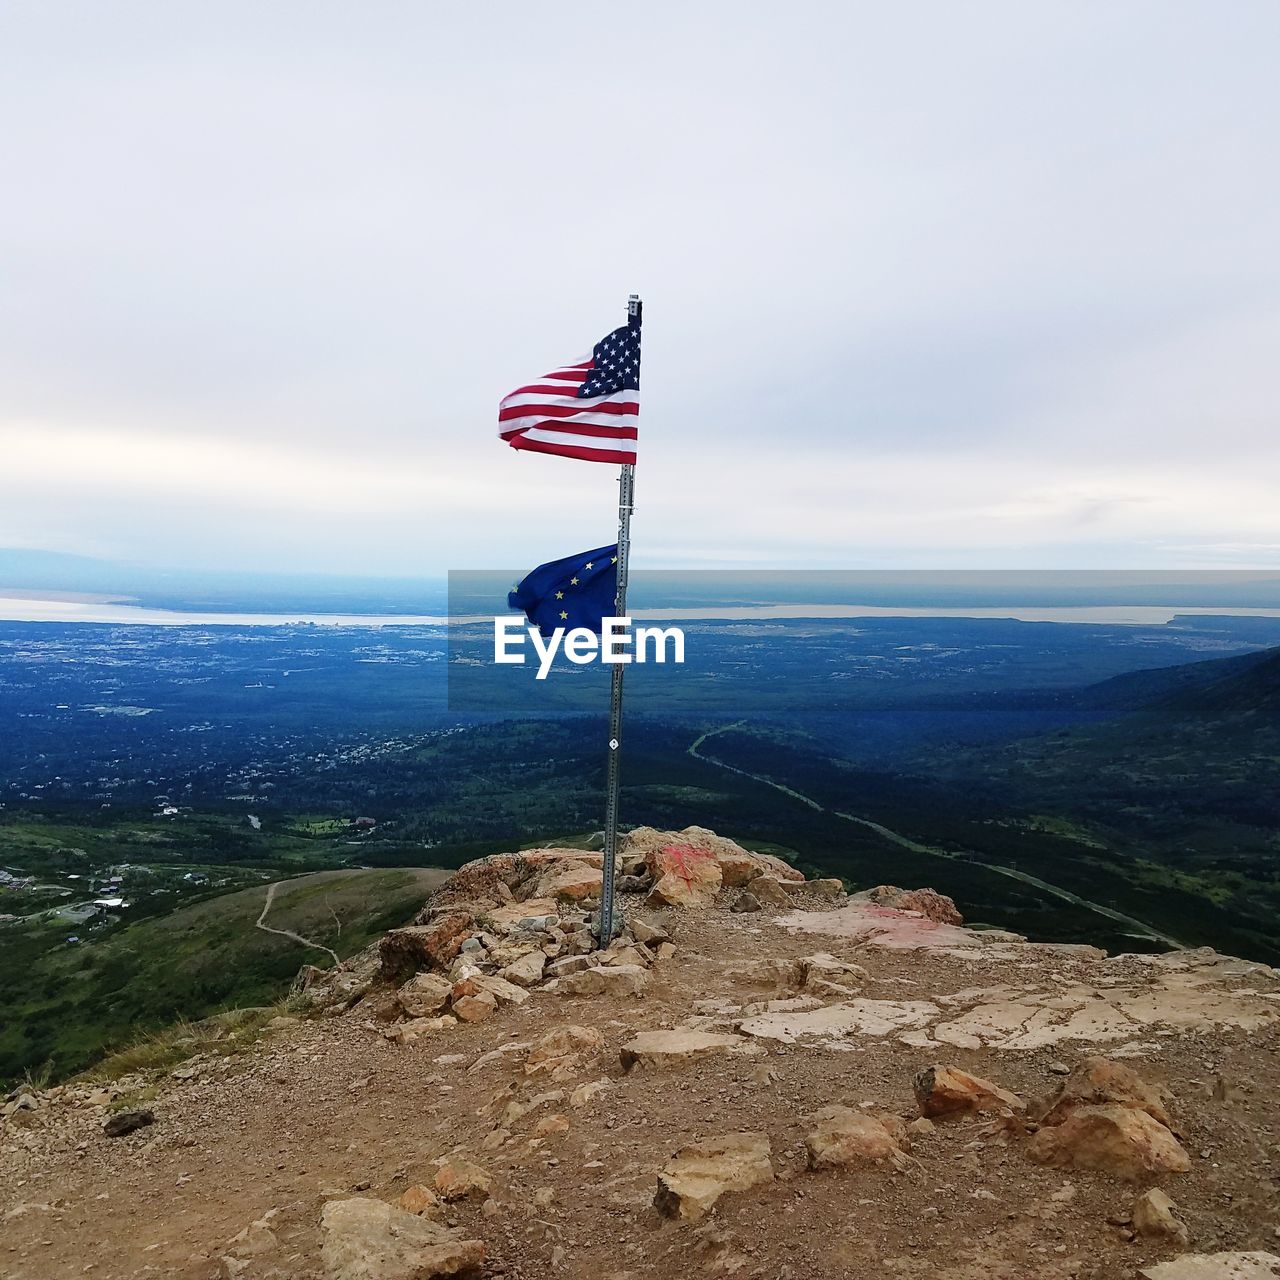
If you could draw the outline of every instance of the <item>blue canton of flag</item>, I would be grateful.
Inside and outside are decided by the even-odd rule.
[[[594,346],[592,361],[585,380],[576,393],[579,398],[611,395],[624,390],[639,391],[639,381],[641,346],[641,331],[638,323],[630,323],[611,332]]]
[[[569,629],[582,627],[600,635],[602,618],[614,616],[617,588],[617,545],[614,544],[541,565],[530,572],[508,596],[509,607],[523,611],[544,636],[550,636],[558,626]]]

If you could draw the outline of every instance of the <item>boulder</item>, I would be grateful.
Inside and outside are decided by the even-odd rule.
[[[508,903],[485,912],[485,923],[497,933],[504,935],[534,932],[559,921],[557,902],[551,898],[537,898],[519,902]]]
[[[424,972],[416,975],[400,987],[396,996],[398,1006],[405,1015],[414,1018],[432,1017],[443,1013],[447,1007],[452,993],[452,984],[444,977],[436,973]]]
[[[546,954],[541,949],[533,949],[501,970],[499,975],[508,982],[520,987],[529,987],[541,981],[547,960]]]
[[[752,880],[750,891],[752,896],[762,907],[775,906],[791,906],[791,896],[785,888],[782,880],[772,875],[763,874]]]
[[[418,1215],[435,1214],[441,1209],[441,1202],[434,1192],[422,1185],[416,1184],[410,1187],[396,1199],[396,1206],[404,1211]]]
[[[1020,1098],[991,1082],[956,1068],[934,1065],[919,1073],[914,1080],[914,1090],[922,1115],[931,1118],[947,1115],[996,1110],[1024,1111],[1026,1105]]]
[[[476,994],[468,994],[454,997],[451,1008],[454,1016],[459,1020],[466,1023],[474,1023],[482,1021],[492,1015],[497,1010],[497,1000],[492,994],[483,991]]]
[[[103,1132],[106,1137],[120,1137],[155,1123],[154,1113],[148,1109],[120,1111],[107,1119],[103,1125]]]
[[[1144,1081],[1128,1066],[1102,1057],[1090,1057],[1081,1062],[1069,1075],[1049,1107],[1040,1119],[1043,1125],[1056,1125],[1064,1121],[1071,1112],[1081,1106],[1117,1104],[1142,1110],[1167,1128],[1172,1128],[1172,1122],[1156,1089]]]
[[[321,1260],[329,1280],[422,1280],[459,1275],[479,1267],[486,1256],[483,1241],[468,1240],[431,1219],[420,1217],[376,1199],[356,1198],[329,1201],[323,1209],[321,1222],[323,1237]]]
[[[548,1074],[554,1080],[565,1079],[580,1069],[586,1059],[597,1056],[603,1048],[604,1040],[600,1032],[592,1028],[566,1024],[547,1033],[532,1046],[525,1059],[525,1075]]]
[[[952,899],[929,888],[908,891],[892,885],[882,885],[856,895],[856,898],[896,910],[913,912],[935,922],[956,926],[964,925],[963,918]]]
[[[646,827],[637,828],[627,835],[623,845],[624,865],[630,865],[629,859],[642,858],[649,872],[658,878],[659,873],[655,865],[655,853],[672,844],[688,846],[699,850],[713,858],[720,868],[722,883],[727,887],[741,887],[762,873],[788,880],[804,880],[803,874],[782,860],[772,855],[752,852],[706,828],[690,826],[679,832],[665,832]]]
[[[1150,1188],[1135,1200],[1132,1215],[1134,1228],[1140,1236],[1166,1239],[1183,1249],[1188,1248],[1191,1242],[1189,1228],[1176,1216],[1174,1203],[1164,1191],[1158,1188]]]
[[[1071,1111],[1061,1123],[1040,1128],[1028,1145],[1028,1155],[1035,1162],[1057,1168],[1077,1168],[1099,1170],[1130,1181],[1190,1170],[1190,1159],[1169,1130],[1144,1110],[1113,1104],[1098,1106],[1080,1106]]]
[[[682,1066],[699,1059],[733,1052],[749,1054],[761,1052],[749,1039],[741,1035],[681,1029],[641,1032],[623,1045],[620,1052],[621,1065],[628,1071],[636,1067],[659,1067]]]
[[[906,1164],[906,1159],[899,1140],[903,1127],[899,1117],[880,1117],[861,1110],[839,1105],[826,1106],[816,1114],[817,1125],[805,1138],[809,1167],[814,1170],[853,1165],[888,1164],[896,1168]]]
[[[801,958],[799,962],[799,985],[802,990],[815,994],[843,996],[856,994],[860,982],[868,977],[867,971],[857,964],[839,960],[825,952]]]
[[[521,1005],[529,999],[528,991],[499,975],[487,974],[478,974],[472,980],[475,987],[475,994],[489,994],[500,1005],[508,1004]]]
[[[633,938],[638,942],[644,944],[654,944],[671,940],[669,931],[660,925],[638,916],[629,920],[629,925]]]
[[[642,995],[649,981],[647,969],[631,963],[604,967],[590,967],[571,974],[561,980],[559,990],[569,995],[582,996],[612,995],[617,996]]]
[[[770,1158],[771,1148],[768,1136],[762,1132],[746,1132],[714,1137],[691,1143],[680,1149],[659,1174],[654,1206],[665,1216],[686,1220],[695,1220],[705,1215],[725,1192],[747,1190],[775,1178]]]
[[[806,891],[826,900],[833,901],[843,898],[845,894],[843,881],[837,878],[819,878],[805,883],[802,887]]]
[[[538,896],[563,901],[579,902],[587,898],[598,897],[602,890],[603,878],[601,869],[583,865],[576,865],[565,868],[558,868],[547,874],[538,884]]]
[[[435,1193],[447,1203],[463,1200],[479,1202],[489,1197],[491,1182],[489,1173],[479,1166],[462,1158],[453,1157],[440,1167],[434,1180]]]
[[[463,942],[472,932],[475,922],[473,914],[465,911],[449,911],[439,915],[429,923],[393,929],[384,934],[379,944],[381,975],[385,980],[400,983],[419,969],[446,969],[459,953]]]
[[[551,978],[559,978],[595,966],[596,962],[592,954],[573,954],[560,957],[551,961],[545,966],[544,975]]]
[[[652,851],[651,862],[655,882],[647,898],[650,905],[701,908],[710,905],[721,888],[722,880],[720,865],[710,851],[689,844],[671,843]]]

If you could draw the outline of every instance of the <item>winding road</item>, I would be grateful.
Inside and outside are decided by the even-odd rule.
[[[702,733],[687,749],[688,754],[696,759],[771,787],[819,812],[830,813],[837,818],[871,829],[887,840],[914,853],[975,864],[986,870],[1022,882],[1070,904],[1086,909],[1125,926],[1140,935],[1160,942],[1174,949],[1185,949],[1186,945],[1147,923],[1016,869],[982,861],[971,855],[962,855],[941,848],[920,843],[870,819],[836,810],[829,810],[815,800],[768,777],[747,771],[701,751],[703,744],[710,738],[743,726],[746,721],[741,720]]]

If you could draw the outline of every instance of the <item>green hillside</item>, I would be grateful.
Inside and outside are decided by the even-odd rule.
[[[98,941],[78,946],[65,944],[66,927],[40,921],[8,926],[0,935],[0,1085],[30,1071],[61,1077],[85,1067],[139,1035],[183,1019],[198,1019],[228,1008],[267,1004],[282,996],[302,963],[332,964],[326,953],[256,928],[267,890],[265,885],[209,899],[158,918],[121,926]],[[266,924],[316,941],[346,957],[386,929],[405,922],[447,873],[430,868],[324,871],[279,883]]]

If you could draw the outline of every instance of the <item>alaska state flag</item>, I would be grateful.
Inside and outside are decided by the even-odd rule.
[[[617,587],[617,545],[613,544],[541,565],[530,572],[508,596],[509,607],[523,611],[544,636],[549,636],[558,626],[566,629],[585,628],[599,635],[603,618],[614,616]]]

